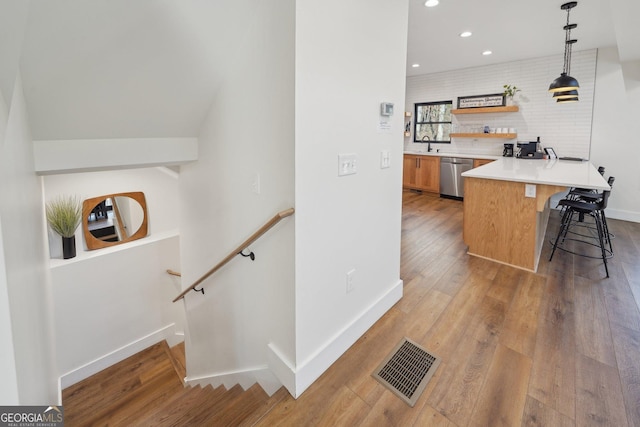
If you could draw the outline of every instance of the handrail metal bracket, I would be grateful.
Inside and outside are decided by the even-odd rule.
[[[260,237],[277,224],[282,219],[294,214],[294,208],[290,208],[276,214],[272,219],[268,221],[259,229],[239,246],[228,254],[225,258],[194,282],[191,287],[187,288],[172,301],[176,302],[181,299],[191,290],[204,293],[205,291],[196,289],[195,287],[221,268],[233,258],[239,254],[244,257],[248,257],[252,260],[255,260],[255,254],[252,252],[246,255],[242,252]]]
[[[245,254],[243,253],[244,249],[240,251],[239,250],[238,254],[244,257],[249,257],[253,262],[255,259],[255,255],[252,251],[248,254]]]
[[[191,289],[196,292],[200,292],[204,295],[205,294],[204,289],[203,287],[199,289],[198,290],[195,286],[192,288]]]

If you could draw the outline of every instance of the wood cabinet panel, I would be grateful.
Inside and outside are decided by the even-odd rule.
[[[474,159],[473,162],[473,168],[474,168],[490,163],[494,161],[495,160],[489,159]]]
[[[439,193],[440,163],[440,158],[433,156],[426,156],[405,154],[403,164],[403,187],[406,188]]]

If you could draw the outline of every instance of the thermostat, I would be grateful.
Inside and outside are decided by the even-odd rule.
[[[381,109],[380,114],[382,116],[389,116],[393,115],[394,104],[393,103],[384,102],[380,104]]]

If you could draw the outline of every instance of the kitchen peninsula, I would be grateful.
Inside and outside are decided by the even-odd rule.
[[[469,248],[467,253],[534,272],[536,272],[549,216],[549,198],[554,194],[572,187],[588,188],[601,191],[611,189],[606,181],[591,163],[559,160],[537,160],[513,158],[500,158],[498,160],[463,173],[465,192],[464,206],[463,237]]]

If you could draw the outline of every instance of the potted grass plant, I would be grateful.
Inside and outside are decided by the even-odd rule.
[[[47,221],[52,230],[62,237],[63,254],[63,258],[67,259],[76,257],[75,232],[81,221],[82,213],[82,204],[80,199],[76,196],[66,196],[62,195],[46,204],[46,215]]]

